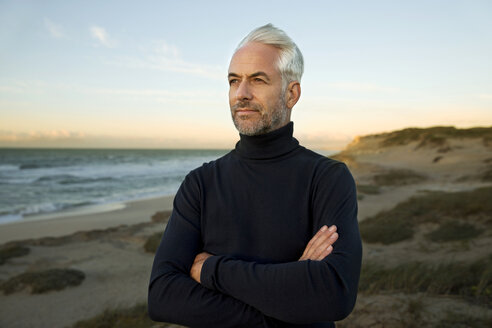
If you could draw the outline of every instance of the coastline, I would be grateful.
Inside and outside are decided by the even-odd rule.
[[[152,215],[159,211],[168,211],[172,210],[172,203],[175,196],[163,196],[157,197],[111,204],[89,208],[82,211],[70,211],[31,216],[20,221],[7,222],[0,225],[0,245],[12,241],[46,237],[57,237],[70,234],[81,231],[100,229],[104,229],[121,225],[129,225],[149,221]]]

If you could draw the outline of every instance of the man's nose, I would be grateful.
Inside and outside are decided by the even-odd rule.
[[[252,93],[247,81],[242,81],[239,85],[236,91],[236,99],[239,100],[248,100],[252,99]]]

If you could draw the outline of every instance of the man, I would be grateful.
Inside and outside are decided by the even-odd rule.
[[[334,327],[333,321],[341,320],[351,312],[355,303],[361,264],[361,242],[358,228],[355,184],[345,165],[305,149],[292,136],[294,123],[290,122],[291,111],[301,95],[300,82],[303,71],[302,55],[293,41],[282,31],[268,24],[253,31],[240,43],[230,62],[228,78],[230,86],[229,97],[232,117],[241,139],[230,153],[190,172],[183,182],[175,198],[173,211],[154,260],[149,289],[149,314],[153,320],[171,322],[194,327]]]

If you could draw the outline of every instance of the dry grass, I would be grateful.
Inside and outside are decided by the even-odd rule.
[[[9,294],[28,288],[30,289],[31,294],[39,294],[55,290],[61,290],[67,287],[80,285],[85,278],[85,274],[81,271],[72,269],[51,269],[47,270],[34,272],[26,272],[11,278],[1,284],[0,288],[5,294]]]
[[[430,192],[425,195],[413,197],[406,201],[399,204],[389,211],[384,211],[366,219],[360,223],[360,229],[363,240],[370,243],[378,243],[389,244],[413,238],[414,232],[414,227],[419,224],[428,223],[448,224],[448,218],[453,218],[473,220],[481,219],[485,225],[487,229],[491,229],[492,221],[492,187],[485,187],[471,191],[467,191],[451,193],[441,192]],[[449,240],[459,240],[459,231],[445,226],[440,231],[438,234],[446,233]],[[456,236],[450,236],[452,232]]]
[[[463,240],[469,240],[478,237],[483,231],[478,229],[473,225],[465,222],[461,222],[457,220],[449,220],[444,222],[435,230],[425,235],[428,240],[435,242],[445,242]]]
[[[71,327],[76,328],[129,328],[170,327],[179,327],[176,325],[161,323],[157,323],[149,319],[148,315],[147,306],[146,304],[139,304],[130,308],[111,310],[107,310],[95,317],[90,319],[77,322]]]
[[[461,313],[448,312],[445,318],[439,321],[435,326],[435,328],[446,328],[450,327],[457,328],[475,328],[490,327],[490,323],[492,322],[492,318],[479,318]]]
[[[159,233],[155,233],[149,237],[148,238],[145,243],[144,246],[145,251],[150,253],[154,253],[156,252],[162,238],[162,232],[157,232]]]
[[[486,171],[482,173],[481,178],[482,182],[492,182],[492,167],[491,167],[486,170]]]
[[[456,295],[468,297],[489,306],[492,306],[492,256],[485,258],[470,264],[453,263],[433,265],[416,262],[405,263],[392,268],[385,268],[373,263],[365,263],[362,268],[361,276],[359,286],[359,291],[364,293],[371,294],[379,293],[385,291],[412,293],[422,292],[439,295]]]
[[[22,245],[14,244],[6,244],[8,245],[3,245],[0,249],[0,265],[4,264],[7,260],[11,258],[24,256],[28,254],[29,254],[30,250],[28,247]]]
[[[157,211],[151,218],[152,222],[160,223],[164,223],[167,222],[172,212],[170,211]]]
[[[362,185],[358,184],[357,187],[357,192],[363,194],[372,195],[376,194],[380,194],[381,190],[380,191],[380,186],[374,185]]]
[[[382,147],[392,146],[405,145],[415,141],[419,143],[417,147],[432,146],[437,146],[441,147],[445,145],[447,138],[482,138],[485,144],[492,136],[492,127],[483,127],[464,129],[458,129],[452,126],[448,127],[438,126],[437,127],[425,128],[409,128],[392,132],[378,135],[384,137],[381,143]]]
[[[378,186],[398,186],[412,184],[421,182],[427,180],[427,177],[410,170],[402,169],[395,170],[391,170],[385,173],[377,174],[373,177],[374,183]]]

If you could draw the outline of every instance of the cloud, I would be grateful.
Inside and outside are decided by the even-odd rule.
[[[226,68],[218,65],[205,65],[188,61],[182,58],[180,49],[176,46],[169,43],[163,40],[158,40],[152,42],[150,47],[142,47],[144,53],[142,57],[121,57],[111,62],[111,64],[119,65],[124,67],[140,69],[147,69],[181,73],[225,81],[227,72]]]
[[[225,138],[223,133],[216,136],[210,136],[207,140],[201,136],[197,137],[192,135],[182,136],[171,136],[167,135],[155,136],[125,136],[98,134],[86,134],[77,132],[62,130],[27,132],[16,132],[5,130],[0,130],[0,147],[21,147],[66,148],[194,148],[216,148],[229,149],[235,144],[235,139],[233,135],[229,138]]]
[[[84,133],[62,130],[41,131],[21,132],[16,132],[5,130],[0,130],[0,143],[11,142],[39,141],[56,140],[66,140],[81,139],[85,137]]]
[[[115,46],[116,42],[112,39],[111,39],[106,31],[103,27],[95,26],[91,26],[90,30],[92,37],[96,39],[101,44],[106,47],[110,48]]]
[[[66,38],[66,36],[61,25],[55,23],[47,18],[45,18],[44,21],[45,26],[49,32],[52,37],[57,39]]]

